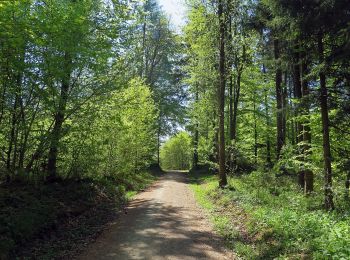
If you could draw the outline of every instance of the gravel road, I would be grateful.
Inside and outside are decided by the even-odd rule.
[[[179,172],[169,172],[144,192],[138,194],[134,200],[128,206],[125,213],[116,220],[101,236],[98,240],[87,249],[78,259],[85,260],[112,259],[197,259],[235,259],[234,255],[226,250],[223,246],[224,242],[214,231],[203,211],[196,203],[193,193],[188,186],[186,174]]]

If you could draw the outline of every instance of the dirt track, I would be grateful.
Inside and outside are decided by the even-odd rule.
[[[213,232],[212,228],[201,209],[197,205],[192,192],[189,188],[187,183],[187,179],[184,173],[176,172],[170,172],[164,176],[146,191],[140,194],[131,202],[127,208],[127,213],[118,218],[104,234],[86,251],[78,258],[83,260],[102,259],[220,259],[234,259],[235,257],[224,249],[223,242],[220,237]]]

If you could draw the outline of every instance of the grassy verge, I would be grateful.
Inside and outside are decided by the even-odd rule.
[[[350,259],[350,220],[349,211],[344,209],[332,213],[324,212],[320,206],[321,198],[315,195],[305,198],[298,189],[292,180],[287,177],[276,178],[272,173],[255,172],[246,176],[230,178],[229,183],[229,188],[222,190],[218,188],[217,179],[211,175],[204,173],[191,173],[192,182],[191,186],[195,193],[198,201],[208,211],[217,230],[226,240],[228,246],[244,259]]]
[[[155,173],[146,172],[135,175],[130,175],[122,182],[115,179],[108,179],[94,180],[90,179],[80,180],[66,180],[59,182],[36,186],[20,183],[0,186],[0,259],[12,259],[16,258],[25,259],[54,259],[69,258],[73,255],[79,253],[90,241],[95,239],[103,230],[108,223],[115,218],[116,214],[138,191],[142,190],[156,179]]]

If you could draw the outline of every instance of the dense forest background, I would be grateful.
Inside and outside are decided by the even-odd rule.
[[[271,259],[280,257],[288,259],[303,259],[303,256],[318,259],[340,259],[349,257],[349,252],[344,246],[349,241],[349,198],[350,176],[349,166],[350,92],[350,11],[350,4],[346,1],[320,1],[316,0],[298,1],[268,0],[253,1],[220,0],[216,1],[190,1],[188,22],[184,29],[184,40],[187,47],[186,82],[190,86],[191,100],[188,113],[190,118],[188,128],[193,140],[193,168],[203,172],[203,164],[209,165],[219,176],[219,185],[223,190],[216,189],[217,182],[209,178],[203,188],[196,188],[201,197],[204,193],[212,202],[210,209],[215,208],[214,215],[220,230],[232,243],[232,247],[248,259]],[[227,232],[233,226],[241,226],[246,224],[245,234],[239,227]]]
[[[245,210],[276,232],[275,236],[286,242],[269,255],[278,256],[278,252],[300,252],[318,257],[349,257],[349,230],[350,146],[350,4],[344,0],[307,0],[301,1],[273,0],[219,0],[215,1],[187,0],[187,21],[182,33],[176,32],[156,0],[135,1],[97,0],[21,0],[23,1],[0,1],[0,180],[3,210],[0,214],[0,237],[10,242],[0,244],[0,258],[14,252],[16,243],[23,243],[39,232],[32,228],[43,222],[41,211],[33,217],[32,202],[37,206],[46,188],[53,183],[61,183],[62,194],[67,193],[66,187],[77,188],[71,182],[98,183],[98,187],[108,186],[121,197],[128,191],[142,189],[140,185],[148,169],[193,169],[218,174],[220,189],[214,190],[222,195],[232,190],[230,201],[241,200]],[[16,218],[20,207],[29,209],[22,217]],[[46,212],[58,204],[49,200],[50,207],[39,209]],[[49,216],[53,224],[61,209],[55,208],[55,217]],[[306,231],[301,233],[291,227],[301,225]],[[33,197],[28,196],[28,186]]]
[[[335,192],[337,199],[347,194],[349,186],[349,61],[349,4],[344,1],[221,1],[214,3],[207,1],[193,1],[188,24],[184,30],[189,62],[186,67],[189,77],[185,78],[191,87],[192,99],[190,115],[196,155],[194,165],[201,161],[218,163],[222,186],[226,185],[226,173],[239,174],[262,168],[268,170],[273,168],[275,173],[298,176],[299,184],[306,194],[322,189],[325,194],[324,204],[327,209],[334,208],[333,196]]]

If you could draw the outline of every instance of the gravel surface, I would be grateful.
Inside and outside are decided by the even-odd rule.
[[[220,237],[214,233],[212,226],[207,219],[203,211],[196,203],[193,193],[188,186],[186,174],[179,172],[169,172],[144,192],[140,193],[129,205],[126,209],[124,214],[113,223],[110,228],[105,231],[97,241],[88,248],[78,259],[84,260],[113,259],[229,259],[235,259],[235,256],[224,248],[224,243]]]

